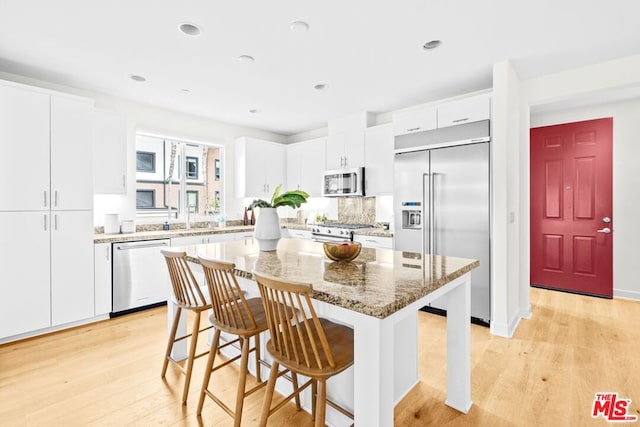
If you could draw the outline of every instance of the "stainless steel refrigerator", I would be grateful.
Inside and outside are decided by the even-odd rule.
[[[479,122],[474,124],[453,127],[462,129],[449,129],[445,132],[430,131],[398,136],[395,141],[394,184],[394,250],[399,251],[423,253],[478,259],[481,265],[471,273],[471,316],[480,323],[488,324],[491,317],[490,292],[490,261],[489,126],[489,122]],[[430,306],[437,309],[446,310],[446,301],[437,300]]]

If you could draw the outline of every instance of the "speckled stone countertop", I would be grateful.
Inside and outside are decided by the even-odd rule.
[[[230,226],[218,228],[201,228],[183,229],[164,231],[141,231],[133,233],[105,234],[94,234],[94,243],[108,243],[147,240],[172,238],[173,237],[181,237],[194,236],[206,234],[214,234],[235,233],[254,230],[254,226]]]
[[[380,249],[363,248],[359,256],[353,262],[332,262],[325,257],[321,243],[303,239],[281,239],[275,252],[260,252],[256,243],[252,240],[224,242],[182,247],[177,250],[186,250],[189,261],[198,262],[198,256],[235,263],[237,276],[252,279],[254,271],[288,280],[309,283],[313,286],[313,298],[374,317],[384,318],[443,286],[447,283],[479,266],[479,262],[475,260],[440,256],[420,256],[420,254]]]

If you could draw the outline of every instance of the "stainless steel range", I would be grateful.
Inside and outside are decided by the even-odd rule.
[[[372,228],[374,225],[366,224],[350,224],[331,223],[327,224],[321,224],[313,225],[311,229],[313,240],[323,242],[330,242],[353,241],[353,231],[359,229],[368,228]]]

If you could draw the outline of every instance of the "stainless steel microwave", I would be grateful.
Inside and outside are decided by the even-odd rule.
[[[335,197],[340,196],[364,196],[364,168],[360,167],[361,168],[355,168],[325,171],[323,177],[323,196]]]

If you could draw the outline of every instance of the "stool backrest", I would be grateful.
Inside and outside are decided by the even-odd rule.
[[[209,305],[204,294],[201,290],[197,281],[189,267],[185,252],[179,251],[161,251],[165,258],[169,272],[174,296],[179,306],[197,307]]]
[[[238,283],[234,272],[235,264],[210,259],[200,258],[200,262],[203,268],[212,303],[213,317],[214,326],[221,327],[228,330],[251,330],[257,328],[257,324],[253,314],[247,303],[243,292]]]
[[[324,330],[311,302],[310,295],[313,287],[309,284],[290,282],[286,282],[272,277],[268,277],[254,273],[263,300],[273,347],[283,358],[311,369],[320,369],[335,368],[336,364]]]

